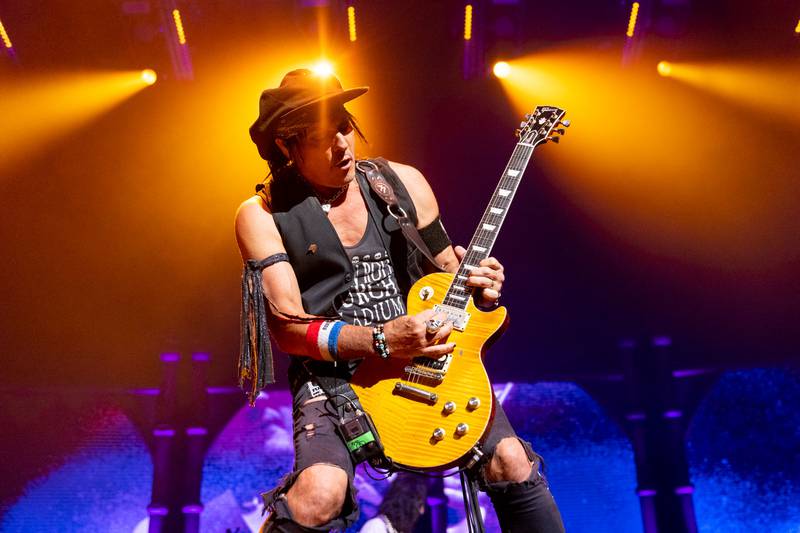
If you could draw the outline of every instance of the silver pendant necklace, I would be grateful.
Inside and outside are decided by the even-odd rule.
[[[337,200],[347,189],[350,183],[346,183],[334,193],[330,198],[324,199],[317,195],[321,205],[322,210],[327,214],[329,213],[331,208],[331,204]]]

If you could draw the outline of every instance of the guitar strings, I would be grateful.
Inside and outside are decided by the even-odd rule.
[[[485,209],[480,221],[481,225],[485,223],[494,226],[487,236],[483,236],[480,229],[476,230],[470,242],[456,274],[467,277],[469,273],[463,266],[470,264],[478,264],[490,254],[510,206],[521,182],[524,172],[530,161],[535,147],[532,143],[528,146],[519,141],[516,146]],[[460,287],[463,292],[467,292],[466,284],[457,276],[450,286],[442,301],[443,304],[462,309],[466,307],[468,300],[456,303],[452,297],[455,286]],[[425,358],[421,363],[411,359],[408,372],[404,372],[410,376],[405,380],[417,385],[426,376],[412,372],[416,366],[421,366],[426,369],[433,369],[436,362],[429,358]],[[484,253],[475,251],[475,244],[485,249]],[[511,191],[504,197],[499,194],[501,189]],[[518,171],[517,176],[510,176],[509,169]],[[500,214],[492,212],[492,207],[502,209]],[[468,291],[474,296],[474,288]]]

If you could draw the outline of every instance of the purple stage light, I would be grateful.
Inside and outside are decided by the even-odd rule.
[[[190,427],[186,428],[186,434],[190,436],[208,435],[208,431],[206,428],[202,427]]]
[[[135,395],[150,396],[158,396],[160,393],[160,389],[156,388],[138,388],[136,389],[131,389],[129,392]]]
[[[204,508],[202,504],[193,504],[182,507],[182,514],[201,514]]]
[[[653,497],[657,495],[657,490],[653,489],[641,489],[636,492],[639,497]]]
[[[242,391],[238,387],[230,386],[211,386],[206,388],[207,393],[211,395],[240,393]]]
[[[166,516],[169,511],[167,507],[159,505],[151,505],[147,507],[148,514],[152,516]]]
[[[693,494],[694,492],[694,487],[692,486],[682,486],[674,489],[674,493],[677,495],[686,495]]]
[[[684,369],[674,370],[671,375],[675,378],[681,378],[692,377],[709,373],[713,371],[712,369],[704,368],[698,368],[694,369]]]
[[[178,362],[180,359],[180,355],[179,353],[171,352],[161,353],[160,357],[162,361],[163,362],[167,363],[171,363]]]
[[[153,430],[153,435],[157,437],[174,437],[176,433],[174,429],[168,428],[157,428]]]
[[[672,339],[668,336],[657,336],[652,338],[652,345],[655,347],[668,347],[672,345]]]
[[[666,419],[673,419],[682,417],[683,415],[682,411],[678,410],[668,410],[663,413],[663,417]]]
[[[637,421],[644,420],[647,418],[646,417],[645,413],[641,412],[633,412],[625,415],[625,418],[630,421]]]
[[[195,361],[200,361],[205,362],[210,361],[210,354],[207,352],[196,352],[192,354],[192,360]]]

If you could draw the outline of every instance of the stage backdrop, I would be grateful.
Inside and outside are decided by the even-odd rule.
[[[142,533],[148,530],[146,506],[150,500],[152,464],[141,434],[129,417],[130,406],[124,395],[87,391],[46,391],[0,389],[0,419],[2,455],[0,466],[0,532],[37,532]],[[800,382],[796,372],[779,369],[756,369],[725,373],[703,402],[690,424],[687,445],[700,533],[760,531],[797,533],[800,522]],[[569,532],[642,532],[631,446],[600,406],[579,387],[571,383],[505,384],[495,388],[518,431],[548,460],[547,474]],[[257,493],[273,486],[292,465],[290,397],[286,391],[272,391],[258,400],[256,408],[242,408],[211,444],[204,469],[202,532],[256,531],[261,509]],[[361,469],[357,478],[363,521],[373,516],[390,481],[375,482]],[[449,532],[463,531],[463,510],[457,478],[449,478],[444,488],[449,499]],[[487,500],[482,496],[489,531],[498,529]]]

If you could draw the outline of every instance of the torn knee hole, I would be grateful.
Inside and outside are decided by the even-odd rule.
[[[310,439],[314,437],[316,433],[316,426],[314,423],[311,423],[304,425],[303,428],[305,431],[306,439]]]

